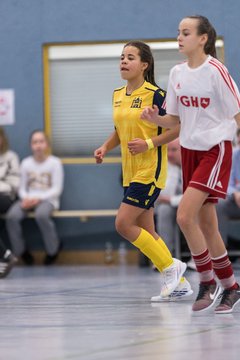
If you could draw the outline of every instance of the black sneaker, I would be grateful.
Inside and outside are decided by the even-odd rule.
[[[230,290],[231,289],[226,289],[223,291],[221,300],[219,305],[216,307],[215,312],[217,314],[227,314],[232,312],[234,308],[240,301],[240,288],[238,284],[238,287],[239,288]]]
[[[10,250],[6,250],[4,257],[0,259],[0,278],[3,278],[7,276],[15,264],[17,263],[18,259],[12,254]]]
[[[23,261],[27,266],[31,266],[34,265],[35,260],[34,259],[34,258],[31,253],[30,253],[27,251],[25,251],[21,256],[21,258]]]
[[[45,259],[44,260],[44,265],[49,266],[47,265],[52,265],[57,259],[62,248],[62,243],[60,243],[57,251],[54,255],[46,255]]]
[[[193,305],[192,306],[192,311],[197,312],[203,311],[208,309],[212,307],[217,300],[221,292],[221,288],[220,287],[217,283],[209,285],[201,284],[200,282],[199,288],[199,292],[197,297]]]

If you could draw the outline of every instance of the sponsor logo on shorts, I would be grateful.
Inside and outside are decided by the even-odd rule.
[[[221,181],[218,181],[216,185],[217,186],[221,188],[223,188],[222,185]]]
[[[127,196],[127,199],[136,203],[139,203],[139,200],[131,197]]]

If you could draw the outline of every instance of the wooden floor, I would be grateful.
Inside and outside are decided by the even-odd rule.
[[[196,293],[187,300],[172,303],[150,304],[150,296],[159,294],[159,275],[148,268],[141,269],[136,266],[76,266],[57,266],[48,268],[39,266],[34,268],[16,267],[8,278],[0,280],[0,310],[1,314],[0,337],[0,360],[60,360],[64,359],[103,360],[128,360],[135,359],[144,360],[223,359],[240,359],[240,304],[232,315],[214,315],[213,310],[206,314],[192,315],[191,305]],[[186,273],[196,291],[198,286],[197,274],[193,272]],[[236,270],[236,273],[240,281],[240,271]]]

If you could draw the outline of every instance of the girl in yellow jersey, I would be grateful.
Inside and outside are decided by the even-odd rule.
[[[188,295],[192,293],[190,285],[187,281],[181,278],[186,269],[186,265],[179,260],[173,258],[164,242],[155,231],[154,220],[154,203],[165,184],[167,172],[167,148],[165,144],[177,137],[179,132],[178,126],[170,131],[140,119],[141,112],[147,106],[157,105],[159,109],[159,114],[164,115],[165,92],[156,85],[154,78],[154,60],[150,49],[148,45],[139,41],[126,43],[123,49],[120,62],[120,70],[122,78],[127,81],[127,85],[115,90],[113,96],[113,111],[115,130],[100,148],[95,150],[94,155],[97,163],[101,163],[106,153],[120,144],[121,148],[124,192],[124,196],[116,218],[116,229],[120,235],[129,241],[148,257],[162,274],[163,280],[163,285],[159,296],[153,297],[151,301],[157,301],[166,298],[182,295]]]

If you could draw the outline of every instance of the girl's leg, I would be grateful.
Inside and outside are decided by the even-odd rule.
[[[216,307],[215,312],[220,314],[225,313],[231,313],[234,308],[236,304],[240,302],[240,288],[235,279],[233,272],[232,266],[227,253],[225,246],[218,229],[218,221],[216,213],[215,204],[208,203],[204,205],[200,213],[200,225],[205,237],[212,259],[213,268],[224,289],[220,304]]]
[[[18,201],[8,210],[6,217],[6,225],[13,252],[16,256],[22,256],[26,251],[26,246],[25,241],[23,237],[21,222],[24,218],[26,215],[26,211],[24,211],[21,207],[21,203],[22,202]]]
[[[177,213],[177,221],[186,239],[191,252],[191,253],[195,254],[199,254],[205,251],[207,247],[206,241],[204,236],[199,225],[199,214],[203,204],[207,198],[208,194],[194,188],[188,187],[185,192],[179,205]]]
[[[219,231],[218,226],[218,221],[216,211],[215,204],[211,203],[206,203],[203,207],[200,212],[199,220],[202,231],[205,237],[206,241],[212,260],[214,270],[221,283],[222,287],[226,289],[237,288],[236,281],[233,272],[231,263],[229,259],[225,245]]]
[[[157,240],[159,236],[158,235],[155,230],[154,215],[154,209],[152,206],[149,210],[145,210],[138,218],[137,221],[137,225],[142,228],[143,228],[147,231]]]
[[[171,255],[166,256],[165,251],[160,244],[156,240],[160,237],[155,233],[153,214],[153,209],[148,210],[132,206],[126,203],[122,203],[119,209],[116,219],[116,229],[125,239],[129,240],[132,244],[140,249],[155,265],[159,270],[161,272],[173,263]]]
[[[163,240],[158,234],[155,229],[154,216],[154,209],[153,207],[151,208],[143,213],[143,214],[139,216],[138,221],[138,226],[144,229],[150,233],[158,242],[162,248],[167,258],[172,258],[172,255],[167,246]]]
[[[225,253],[226,253],[226,248],[223,241],[218,228],[218,221],[216,212],[216,208],[214,203],[209,202],[205,204],[204,204],[200,210],[199,215],[199,223],[201,230],[204,235],[205,240],[210,253],[213,258],[221,256]]]
[[[55,256],[58,252],[59,251],[60,241],[57,234],[56,227],[51,217],[51,213],[52,213],[54,209],[52,204],[48,201],[42,201],[35,209],[35,219],[40,229],[43,239],[47,255],[51,256]]]
[[[140,235],[141,229],[137,224],[137,220],[140,215],[146,211],[145,209],[138,207],[133,206],[125,203],[121,203],[116,219],[115,223],[116,229],[119,234],[126,239],[131,242],[134,242],[138,237]]]
[[[154,215],[154,208],[151,208],[138,217],[138,225],[146,230],[154,237],[161,247],[162,249],[162,256],[165,256],[166,259],[172,259],[172,255],[167,246],[165,242],[158,234],[155,230]],[[186,279],[185,277],[181,277],[180,283],[179,284],[171,295],[172,300],[174,298],[179,299],[183,297],[191,295],[193,292],[190,284]],[[159,295],[157,296],[153,296],[150,301],[157,302],[162,301],[162,297],[163,296]],[[163,273],[164,275],[164,270]]]
[[[199,219],[201,210],[204,203],[208,196],[208,194],[194,188],[188,187],[185,192],[178,208],[177,219],[179,225],[187,241],[193,258],[196,264],[196,267],[200,277],[200,286],[198,295],[196,300],[192,307],[193,311],[201,311],[210,308],[215,302],[221,290],[215,281],[211,257],[209,253],[206,240],[201,228]]]
[[[165,282],[165,285],[161,292],[162,296],[168,296],[177,286],[187,266],[179,261],[177,264],[173,263],[172,257],[166,255],[165,251],[155,238],[157,236],[154,229],[153,222],[153,211],[140,208],[125,203],[121,203],[116,220],[116,229],[122,236],[128,240],[150,259],[158,269],[161,272],[165,271],[169,274],[169,268],[172,276],[168,276],[168,282]],[[144,228],[139,226],[139,218],[142,225],[144,223],[149,231],[145,230]],[[150,225],[147,225],[147,221],[151,218]]]

